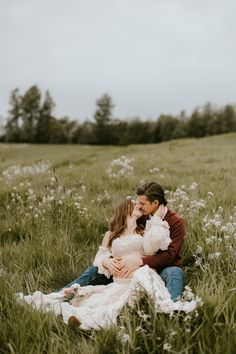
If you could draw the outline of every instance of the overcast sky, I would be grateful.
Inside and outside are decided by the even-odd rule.
[[[82,0],[0,0],[0,114],[3,118],[7,114],[10,90],[18,87],[23,94],[31,85],[37,84],[43,92],[48,88],[56,104],[55,114],[59,117],[65,115],[77,119],[92,118],[96,99],[106,92],[111,95],[115,104],[114,115],[120,117],[140,116],[144,118],[155,118],[163,113],[177,114],[184,109],[190,112],[197,106],[201,106],[209,101],[220,106],[229,103],[236,103],[236,0]]]

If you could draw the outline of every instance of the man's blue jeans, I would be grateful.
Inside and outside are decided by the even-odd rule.
[[[81,275],[81,276],[70,283],[63,288],[67,288],[70,287],[75,284],[79,284],[80,286],[84,286],[88,285],[91,281],[95,280],[98,275],[98,268],[93,266],[89,266]]]
[[[179,297],[181,297],[183,292],[184,278],[184,274],[181,268],[175,266],[171,266],[166,268],[160,272],[160,275],[164,282],[170,294],[173,301],[174,301]],[[84,286],[94,282],[98,276],[98,268],[93,266],[89,266],[81,276],[77,279],[65,286],[65,288],[70,287],[74,284],[79,284],[80,286]],[[101,282],[97,282],[96,284],[106,284],[102,281],[101,277]]]
[[[166,287],[168,290],[170,294],[173,301],[177,300],[177,298],[182,296],[183,292],[184,280],[184,273],[182,269],[178,267],[174,266],[169,266],[171,267],[167,267],[164,269],[159,273],[162,279],[165,283]]]

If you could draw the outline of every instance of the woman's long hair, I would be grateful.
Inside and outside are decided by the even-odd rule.
[[[125,230],[127,226],[127,217],[132,215],[133,210],[134,208],[134,204],[131,199],[125,199],[119,203],[116,207],[112,218],[110,222],[109,229],[110,233],[108,245],[108,248],[110,248],[114,239],[118,238]],[[144,229],[142,225],[137,225],[136,232],[142,235]]]

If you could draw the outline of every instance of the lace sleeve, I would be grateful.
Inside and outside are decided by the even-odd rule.
[[[104,274],[108,279],[111,275],[110,272],[105,268],[104,268],[102,264],[103,260],[104,260],[110,257],[111,255],[111,253],[107,248],[100,246],[98,250],[96,256],[95,254],[95,258],[93,262],[93,266],[99,267],[98,268],[98,273],[100,274]]]
[[[150,220],[147,221],[144,235],[143,240],[143,246],[145,254],[146,255],[152,255],[156,253],[159,249],[163,250],[163,251],[168,249],[168,247],[171,242],[170,236],[169,225],[166,221],[161,220],[161,218],[157,216],[153,216]]]

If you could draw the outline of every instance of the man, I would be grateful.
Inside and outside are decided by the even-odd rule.
[[[176,213],[170,210],[166,207],[167,203],[164,195],[164,191],[160,185],[155,182],[146,183],[138,187],[136,191],[138,199],[143,216],[140,222],[145,226],[147,220],[151,218],[153,214],[157,211],[160,205],[164,205],[166,208],[164,218],[169,224],[170,228],[170,237],[172,241],[166,251],[159,250],[155,255],[149,256],[142,256],[135,254],[127,255],[118,259],[116,258],[108,258],[103,262],[103,266],[109,270],[112,275],[112,269],[119,267],[120,271],[120,275],[125,276],[142,266],[147,265],[157,270],[157,271],[165,283],[173,301],[182,295],[183,289],[184,275],[181,266],[182,263],[180,253],[184,242],[185,228],[183,219]],[[98,274],[97,267],[90,266],[79,278],[66,286],[69,287],[73,284],[88,285],[109,284],[112,280],[112,278],[108,279],[103,275]]]

